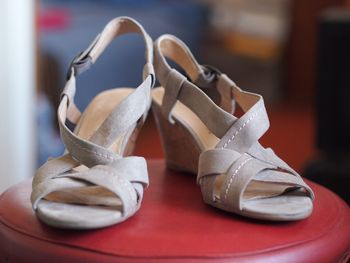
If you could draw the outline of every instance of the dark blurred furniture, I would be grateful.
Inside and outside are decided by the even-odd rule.
[[[307,177],[326,186],[337,193],[350,204],[350,99],[350,10],[342,9],[329,9],[320,17],[319,32],[318,67],[316,97],[317,101],[316,108],[317,123],[316,132],[317,146],[320,153],[320,157],[308,165],[304,174]]]
[[[221,211],[203,203],[200,190],[196,185],[196,175],[171,172],[165,169],[163,160],[149,160],[150,187],[146,190],[143,204],[140,211],[133,217],[118,225],[94,231],[70,231],[54,229],[39,222],[33,213],[29,199],[32,184],[29,180],[12,187],[0,197],[0,262],[83,262],[243,262],[348,262],[350,245],[350,209],[341,199],[325,188],[314,183],[308,182],[315,192],[316,196],[313,213],[310,218],[297,222],[266,222],[248,219]]]
[[[287,79],[286,83],[287,89],[287,99],[294,103],[313,103],[315,92],[316,76],[315,76],[317,65],[317,52],[315,47],[317,46],[318,19],[321,12],[330,7],[339,7],[350,6],[350,0],[292,0],[291,27],[289,46],[287,50]]]

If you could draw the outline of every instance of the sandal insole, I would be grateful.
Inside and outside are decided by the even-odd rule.
[[[40,218],[40,219],[52,226],[64,228],[82,229],[104,227],[116,223],[120,221],[125,220],[122,216],[122,212],[114,207],[98,206],[87,206],[76,204],[70,204],[48,201],[43,199],[38,203],[37,214]]]

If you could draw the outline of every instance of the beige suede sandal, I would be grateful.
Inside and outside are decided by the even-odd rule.
[[[141,203],[144,189],[148,184],[148,178],[146,162],[143,157],[129,156],[132,152],[136,136],[146,117],[151,104],[151,97],[150,92],[155,80],[152,62],[153,58],[153,44],[151,39],[139,23],[129,17],[119,17],[109,22],[88,49],[77,56],[73,61],[69,70],[67,83],[63,91],[58,111],[59,124],[62,139],[66,147],[66,154],[58,158],[52,159],[39,168],[33,180],[31,199],[33,207],[39,219],[49,225],[61,228],[87,229],[104,227],[124,221],[137,212]],[[146,63],[143,74],[143,82],[136,88],[118,88],[105,91],[96,96],[81,115],[74,103],[75,85],[75,77],[90,67],[97,59],[114,38],[125,33],[138,33],[143,36],[146,46]],[[73,133],[66,125],[66,119],[77,126]]]
[[[199,65],[183,42],[171,35],[162,35],[155,43],[155,63],[156,75],[162,86],[154,89],[152,93],[153,102],[152,107],[160,133],[168,167],[172,169],[194,173],[198,174],[197,181],[201,189],[204,201],[208,204],[226,211],[257,219],[286,221],[291,220],[299,220],[307,217],[312,213],[314,195],[309,186],[305,184],[301,177],[283,161],[269,148],[262,147],[258,141],[270,126],[264,104],[263,99],[260,95],[243,91],[228,77],[212,67]],[[172,60],[182,67],[188,76],[188,79],[178,71],[170,67],[165,58]],[[239,119],[233,115],[237,103],[244,113]],[[219,106],[214,101],[218,102]]]

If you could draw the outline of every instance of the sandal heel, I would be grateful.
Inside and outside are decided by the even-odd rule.
[[[177,122],[175,124],[171,124],[163,115],[161,111],[160,107],[157,103],[153,102],[152,110],[160,135],[163,150],[165,155],[167,168],[177,171],[193,173],[197,174],[199,156],[202,150],[199,148],[192,135],[181,123]]]

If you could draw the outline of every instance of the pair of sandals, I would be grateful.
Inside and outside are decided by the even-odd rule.
[[[31,202],[38,218],[52,227],[75,229],[91,229],[104,227],[119,223],[134,215],[140,207],[144,190],[148,184],[147,164],[143,157],[131,156],[137,134],[144,122],[151,106],[159,129],[166,158],[168,168],[197,174],[197,182],[201,189],[204,202],[220,209],[252,218],[280,221],[299,220],[307,217],[312,213],[314,194],[310,188],[295,171],[283,161],[269,148],[264,148],[258,141],[269,127],[269,121],[264,105],[263,98],[259,95],[241,90],[234,82],[214,68],[198,64],[186,45],[173,35],[162,35],[154,43],[140,24],[130,17],[119,17],[110,21],[89,47],[72,61],[58,111],[58,118],[61,136],[67,152],[61,157],[49,159],[37,172],[33,180]],[[136,88],[118,88],[105,91],[96,96],[82,114],[74,103],[76,76],[89,69],[115,37],[127,33],[138,33],[142,35],[146,46],[146,63],[143,69],[143,82]],[[185,71],[186,76],[170,66],[166,59],[173,61]],[[243,114],[239,119],[233,114],[237,105],[243,110]],[[155,75],[162,86],[152,89],[156,80]],[[72,130],[67,127],[67,120],[76,126]]]

